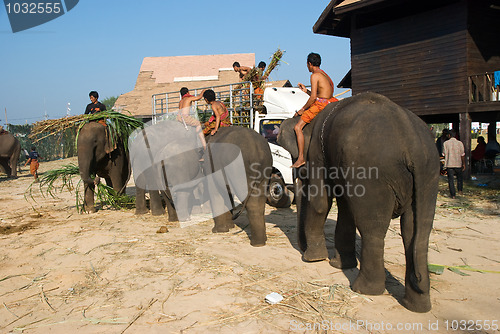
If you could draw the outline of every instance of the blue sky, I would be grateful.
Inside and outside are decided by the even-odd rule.
[[[263,60],[269,63],[269,59],[278,47],[286,51],[283,60],[288,64],[282,64],[270,77],[274,80],[289,79],[295,87],[299,81],[308,85],[309,74],[305,66],[308,52],[318,52],[322,57],[322,67],[337,85],[350,68],[350,54],[349,39],[314,34],[311,29],[330,0],[302,1],[291,0],[217,1],[193,1],[189,2],[156,0],[129,1],[119,0],[80,0],[76,7],[61,17],[39,26],[17,33],[12,33],[4,5],[0,9],[0,61],[0,124],[5,124],[4,111],[6,107],[9,123],[18,124],[31,123],[42,120],[45,110],[51,119],[65,116],[68,101],[73,115],[83,113],[87,104],[89,91],[97,90],[102,98],[119,95],[133,90],[143,57],[247,53],[255,53],[257,62]]]

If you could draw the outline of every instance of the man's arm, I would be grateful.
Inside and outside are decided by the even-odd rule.
[[[203,95],[206,90],[207,89],[203,89],[200,93],[200,94],[196,96],[192,96],[187,98],[189,103],[200,100],[203,98]]]
[[[311,107],[311,106],[315,101],[317,97],[318,81],[318,77],[313,74],[311,76],[311,88],[310,93],[306,90],[305,92],[309,94],[310,96],[308,100],[304,106],[297,112],[300,116],[306,110]],[[303,91],[305,90],[301,88]]]

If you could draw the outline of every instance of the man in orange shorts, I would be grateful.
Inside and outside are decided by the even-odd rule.
[[[331,79],[324,71],[320,69],[321,61],[320,55],[315,53],[309,53],[307,60],[307,69],[312,73],[310,78],[311,84],[311,92],[301,83],[298,84],[299,88],[310,96],[307,102],[301,109],[295,113],[301,117],[299,121],[294,128],[297,138],[299,154],[297,161],[290,167],[297,168],[305,164],[304,153],[304,140],[303,129],[305,125],[311,122],[314,117],[330,103],[338,100],[332,96],[334,87]]]
[[[37,171],[39,167],[39,162],[37,161],[41,158],[42,158],[36,150],[35,146],[33,146],[29,155],[28,159],[25,164],[24,166],[26,166],[29,162],[30,166],[30,173],[34,176],[35,182],[38,182],[38,175]]]

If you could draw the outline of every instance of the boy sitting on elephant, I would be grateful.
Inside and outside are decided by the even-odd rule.
[[[206,136],[210,135],[214,135],[220,127],[225,127],[233,125],[230,120],[229,113],[225,105],[221,102],[216,100],[215,92],[211,89],[207,89],[203,94],[206,103],[211,105],[213,113],[208,122],[205,122],[205,127],[203,132]]]

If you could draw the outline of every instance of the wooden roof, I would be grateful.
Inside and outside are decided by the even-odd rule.
[[[411,0],[331,0],[313,27],[313,33],[330,35],[342,37],[350,37],[352,13],[357,13],[362,14],[360,21],[370,21],[371,23],[387,21],[399,17],[405,16],[410,13],[428,10],[432,7],[436,7],[444,5],[448,3],[459,1],[460,0],[421,0],[417,1]]]

